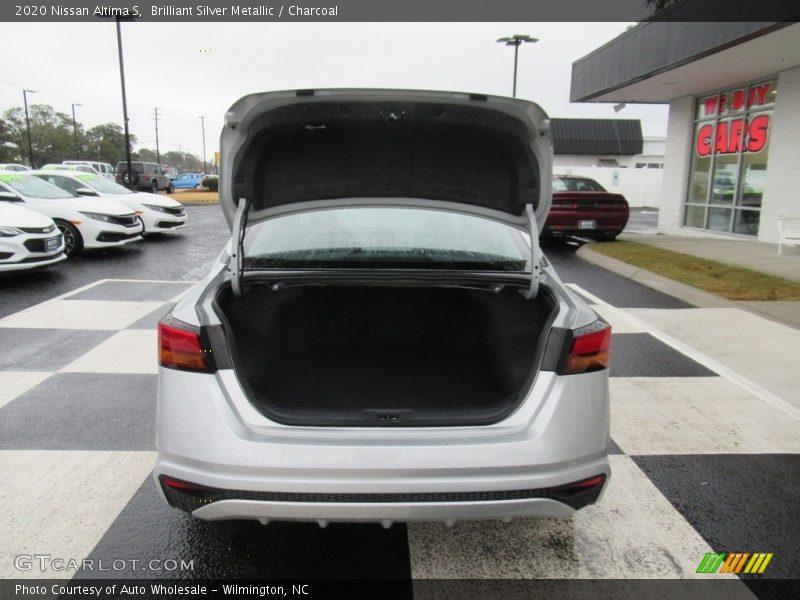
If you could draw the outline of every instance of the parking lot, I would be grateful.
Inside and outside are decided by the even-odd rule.
[[[774,552],[767,574],[775,579],[800,577],[800,522],[795,515],[800,489],[800,422],[719,367],[713,356],[679,342],[671,328],[681,315],[705,323],[724,318],[714,309],[699,309],[582,261],[568,244],[550,244],[543,248],[562,278],[614,326],[611,378],[612,479],[603,499],[568,519],[462,522],[450,528],[440,523],[395,524],[389,529],[368,525],[273,523],[265,527],[252,522],[204,523],[164,505],[150,476],[154,457],[153,430],[157,375],[155,323],[191,284],[204,276],[229,233],[218,206],[188,207],[189,225],[182,233],[96,254],[86,254],[49,270],[1,279],[0,332],[0,424],[1,530],[6,532],[0,555],[1,577],[70,577],[74,574],[17,570],[14,556],[45,551],[52,556],[128,560],[124,569],[100,573],[84,569],[76,577],[261,578],[465,578],[736,578],[695,573],[706,552]],[[149,562],[155,559],[192,560],[192,569],[166,571]],[[755,317],[741,311],[724,315],[733,323]]]

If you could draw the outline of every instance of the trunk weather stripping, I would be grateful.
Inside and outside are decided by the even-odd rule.
[[[524,297],[528,299],[535,298],[538,293],[539,283],[541,278],[542,270],[540,263],[542,258],[541,248],[538,242],[538,228],[535,214],[532,204],[528,203],[525,207],[525,211],[528,221],[528,225],[530,237],[531,261],[531,270],[529,287],[526,291],[522,292]]]
[[[240,198],[234,220],[231,252],[233,265],[233,272],[231,282],[232,290],[235,296],[240,297],[243,295],[243,289],[242,282],[243,274],[244,246],[243,244],[246,231],[249,206],[249,200],[246,198]]]

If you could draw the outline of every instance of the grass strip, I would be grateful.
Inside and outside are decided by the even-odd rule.
[[[758,301],[791,301],[800,300],[800,283],[746,269],[634,242],[618,241],[611,243],[594,243],[590,249],[599,253],[643,269],[731,300]]]

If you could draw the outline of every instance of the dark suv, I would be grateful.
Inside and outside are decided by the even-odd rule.
[[[174,193],[174,187],[159,163],[136,161],[131,161],[131,174],[128,173],[127,163],[124,161],[117,162],[116,173],[116,181],[130,188],[142,191],[148,191],[156,193],[160,190],[168,191],[166,193]]]

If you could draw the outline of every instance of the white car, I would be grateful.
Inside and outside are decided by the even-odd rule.
[[[95,198],[77,197],[28,173],[1,173],[0,178],[0,200],[20,201],[26,207],[51,218],[64,236],[65,252],[68,256],[74,255],[82,249],[93,249],[120,246],[133,241],[140,240],[143,226],[136,214],[127,207],[112,200]]]
[[[73,194],[81,196],[107,198],[125,205],[136,213],[142,221],[144,226],[143,234],[170,233],[186,226],[187,215],[182,204],[162,195],[145,192],[134,192],[99,175],[94,174],[52,170],[53,171],[35,171],[33,174],[48,182]]]
[[[30,167],[21,164],[9,163],[0,163],[0,171],[31,171]]]
[[[104,177],[113,181],[115,180],[115,169],[110,163],[94,161],[72,160],[66,160],[61,164],[68,165],[86,165],[94,169],[98,173]]]
[[[91,166],[84,164],[65,164],[51,163],[40,167],[40,171],[50,171],[55,170],[75,172],[80,172],[96,174],[100,174]]]
[[[53,220],[32,210],[16,206],[7,201],[0,203],[0,272],[28,270],[48,266],[62,261],[67,258],[64,252],[65,245],[63,236],[58,230]]]
[[[165,501],[205,520],[241,519],[373,522],[474,519],[531,516],[565,517],[598,500],[610,476],[608,362],[612,329],[561,281],[539,246],[539,235],[551,205],[552,146],[546,112],[532,102],[477,94],[391,90],[317,90],[251,94],[230,107],[221,136],[220,206],[233,235],[204,280],[191,289],[159,324],[160,359],[154,478]]]

